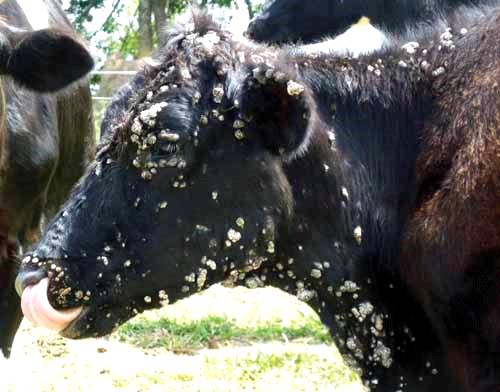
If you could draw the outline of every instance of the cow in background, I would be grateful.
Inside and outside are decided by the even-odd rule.
[[[262,12],[251,20],[247,30],[247,35],[252,39],[258,42],[275,43],[279,44],[292,42],[311,43],[330,37],[334,37],[345,32],[363,17],[368,18],[374,27],[390,34],[400,34],[420,23],[428,23],[460,7],[467,6],[479,6],[495,4],[499,0],[389,0],[271,0],[265,6]],[[361,34],[365,37],[358,39],[373,41],[381,32],[375,32],[373,28],[352,31],[348,36],[351,44]],[[379,38],[376,42],[379,46],[386,41]],[[337,50],[339,42],[332,48]],[[374,44],[371,50],[379,48]]]
[[[0,68],[3,99],[0,115],[0,327],[0,348],[7,357],[22,316],[19,299],[14,290],[14,281],[17,270],[17,259],[20,247],[26,249],[39,237],[42,221],[51,217],[68,195],[71,188],[81,176],[94,150],[94,131],[90,90],[87,82],[76,83],[71,88],[65,88],[71,83],[83,77],[93,66],[92,59],[82,44],[77,41],[72,32],[71,25],[56,0],[30,2],[31,6],[45,5],[47,27],[56,28],[33,32],[30,23],[19,4],[13,0],[7,0],[0,3]],[[67,89],[60,94],[52,94],[63,88]]]

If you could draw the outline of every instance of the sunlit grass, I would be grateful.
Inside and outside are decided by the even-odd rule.
[[[39,328],[31,328],[27,322],[22,325],[9,366],[13,376],[8,392],[38,391],[43,392],[69,391],[74,392],[99,391],[136,392],[140,391],[157,392],[173,391],[178,392],[244,392],[248,391],[269,392],[279,391],[296,392],[359,392],[363,390],[357,375],[347,368],[318,317],[311,309],[295,298],[271,288],[250,290],[243,288],[229,289],[219,286],[174,304],[138,315],[107,338],[79,340],[68,340]]]
[[[140,319],[134,320],[124,325],[117,331],[117,335],[121,341],[126,341],[136,346],[144,348],[157,348],[161,347],[171,350],[194,350],[221,344],[278,341],[288,341],[301,340],[317,344],[331,342],[330,335],[324,326],[316,319],[307,320],[302,325],[283,326],[276,322],[272,322],[247,328],[239,326],[225,318],[217,316],[210,316],[197,321],[181,321],[171,320],[163,317],[156,320]]]
[[[289,351],[285,350],[281,352],[258,352],[239,358],[225,358],[222,364],[217,364],[223,368],[232,379],[240,383],[264,382],[267,380],[271,383],[295,383],[294,390],[319,390],[323,386],[332,386],[354,383],[359,380],[358,376],[343,365],[341,361],[332,361],[332,357],[305,351]],[[208,367],[213,369],[216,365],[208,361]]]

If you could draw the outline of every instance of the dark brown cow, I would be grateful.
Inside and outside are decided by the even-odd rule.
[[[49,220],[68,195],[71,188],[82,174],[87,162],[94,150],[94,137],[91,99],[88,83],[80,83],[58,95],[52,93],[85,75],[92,67],[93,61],[82,45],[72,38],[71,27],[56,0],[33,2],[32,6],[46,6],[48,24],[60,30],[43,30],[33,33],[28,20],[16,1],[8,0],[0,3],[0,72],[3,76],[1,85],[4,101],[0,110],[0,306],[0,347],[5,355],[9,355],[11,343],[22,316],[18,297],[14,290],[14,279],[17,272],[16,259],[21,245],[25,250],[40,235],[42,216]]]

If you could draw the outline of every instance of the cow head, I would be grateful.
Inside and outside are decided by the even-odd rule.
[[[312,102],[294,67],[280,66],[277,52],[258,50],[237,42],[206,21],[199,21],[196,31],[175,36],[163,50],[159,66],[145,69],[145,85],[129,108],[127,117],[110,132],[87,175],[76,188],[71,199],[50,225],[38,247],[25,259],[17,282],[18,292],[23,292],[24,313],[36,321],[62,329],[68,324],[61,309],[81,309],[81,314],[62,332],[68,337],[81,337],[105,334],[124,321],[147,308],[156,307],[166,300],[174,301],[223,280],[239,282],[270,279],[280,237],[288,230],[294,202],[285,167],[301,155],[309,142]],[[60,323],[44,322],[52,317]],[[41,309],[56,308],[44,313]]]
[[[93,59],[83,45],[69,34],[60,30],[52,29],[33,31],[27,31],[14,28],[1,22],[0,31],[0,74],[11,76],[19,83],[32,90],[40,92],[53,92],[63,88],[87,74],[93,68]]]

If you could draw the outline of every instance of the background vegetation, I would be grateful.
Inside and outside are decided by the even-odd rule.
[[[119,53],[125,56],[130,55],[137,58],[149,55],[157,43],[161,41],[162,33],[173,19],[193,4],[203,8],[209,7],[228,8],[241,8],[243,3],[249,17],[252,17],[261,5],[261,1],[247,0],[142,0],[65,0],[65,7],[78,31],[89,40],[93,40],[98,34],[104,38],[95,44],[108,55]],[[106,13],[103,24],[92,23],[97,12]],[[124,14],[126,19],[126,24],[124,24]]]
[[[91,85],[94,98],[94,114],[97,132],[99,130],[101,121],[110,98],[118,88],[131,78],[131,74],[110,74],[109,71],[136,71],[141,68],[145,57],[149,57],[157,46],[162,43],[163,32],[185,15],[190,6],[194,5],[209,10],[216,20],[226,28],[237,33],[243,32],[249,20],[262,6],[264,0],[62,0],[63,6],[78,32],[90,43],[93,54],[97,61],[96,70],[109,72],[105,75],[99,74],[93,75]]]

